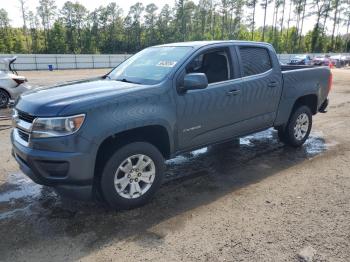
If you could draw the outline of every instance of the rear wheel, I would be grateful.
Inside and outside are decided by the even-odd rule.
[[[144,204],[148,202],[156,191],[160,186],[162,181],[164,168],[164,160],[162,155],[156,147],[151,144],[144,142],[135,142],[118,149],[111,157],[104,169],[101,180],[101,187],[104,198],[111,207],[118,209],[130,209]]]
[[[290,145],[294,147],[298,147],[304,144],[310,133],[312,126],[312,114],[310,109],[306,106],[301,106],[295,110],[294,110],[285,128],[279,128],[278,133],[279,139],[284,143]]]
[[[2,108],[6,107],[9,103],[10,98],[8,94],[5,90],[1,89],[0,90],[0,108]]]

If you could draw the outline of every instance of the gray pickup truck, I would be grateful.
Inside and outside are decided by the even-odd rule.
[[[22,95],[16,102],[13,115],[14,128],[12,134],[13,154],[23,172],[37,183],[53,187],[62,194],[81,199],[100,197],[113,207],[120,209],[132,208],[146,203],[161,185],[165,165],[163,161],[181,153],[274,127],[278,132],[280,140],[291,146],[297,147],[302,145],[308,137],[312,126],[312,116],[319,112],[325,112],[333,77],[328,67],[281,66],[272,45],[264,43],[236,41],[207,41],[168,44],[147,48],[129,58],[106,75],[96,78],[36,89]]]

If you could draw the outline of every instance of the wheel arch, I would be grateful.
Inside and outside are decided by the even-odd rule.
[[[318,96],[315,94],[309,94],[300,97],[295,101],[292,109],[291,114],[300,106],[304,105],[309,107],[313,115],[314,115],[317,113],[318,109]]]
[[[288,122],[291,116],[296,109],[302,105],[308,106],[310,109],[313,115],[317,113],[318,109],[318,98],[317,94],[313,93],[308,93],[310,94],[304,94],[296,98],[292,99],[284,99],[280,101],[280,105],[273,125],[276,129],[284,128]]]
[[[8,95],[11,100],[12,97],[9,91],[8,91],[4,88],[0,86],[0,90],[3,91],[8,94]]]
[[[110,156],[119,148],[123,146],[132,142],[147,142],[155,146],[161,153],[165,159],[169,158],[171,154],[172,148],[170,140],[170,136],[167,128],[161,125],[149,125],[147,126],[139,127],[126,130],[113,134],[107,137],[102,141],[98,147],[96,156],[95,160],[94,177],[94,184],[98,183],[100,177],[104,167]]]

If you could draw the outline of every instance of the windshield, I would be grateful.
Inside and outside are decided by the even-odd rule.
[[[165,46],[163,47],[153,47],[145,49],[136,54],[124,62],[113,70],[107,77],[113,80],[142,84],[155,84],[159,82],[165,78],[172,69],[193,47],[185,47],[187,46],[177,47]]]
[[[305,56],[296,56],[293,58],[298,59],[305,59],[307,57]]]

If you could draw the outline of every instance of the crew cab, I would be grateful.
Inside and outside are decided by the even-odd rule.
[[[312,116],[319,112],[325,112],[332,81],[332,76],[328,67],[281,66],[272,45],[266,43],[235,41],[205,41],[167,44],[147,48],[134,55],[103,76],[49,87],[38,88],[24,94],[16,101],[13,116],[14,129],[11,136],[14,156],[23,172],[39,184],[54,187],[59,193],[82,199],[101,198],[114,208],[121,209],[132,208],[146,203],[161,185],[164,174],[164,161],[181,153],[274,127],[277,131],[281,141],[293,147],[301,147],[308,137],[312,126]]]

